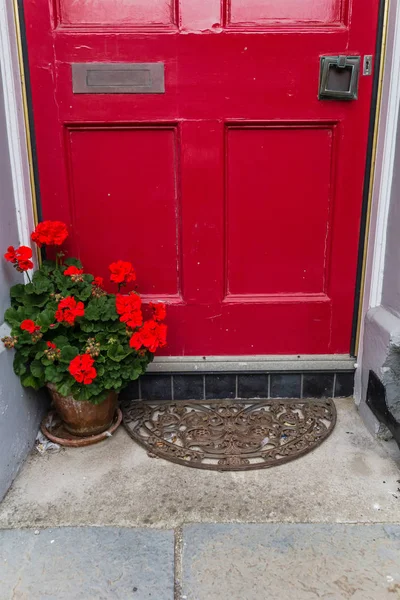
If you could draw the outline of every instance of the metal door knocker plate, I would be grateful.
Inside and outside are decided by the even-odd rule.
[[[358,96],[358,84],[360,68],[360,56],[346,56],[340,55],[338,56],[322,56],[320,59],[320,68],[319,99],[355,100]]]

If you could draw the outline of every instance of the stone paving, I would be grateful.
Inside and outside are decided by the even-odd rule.
[[[366,431],[351,400],[337,401],[338,423],[331,437],[314,451],[298,460],[265,471],[218,473],[187,468],[150,457],[121,430],[108,441],[93,447],[63,450],[56,454],[31,454],[0,507],[0,600],[95,600],[99,599],[206,600],[342,600],[394,600],[400,596],[400,454],[397,449],[389,456],[384,447]]]
[[[0,600],[104,600],[108,599],[157,600],[309,600],[313,599],[392,600],[400,597],[400,525],[288,524],[197,524],[183,527],[182,531],[120,528],[87,527],[34,530],[7,530],[0,532]]]

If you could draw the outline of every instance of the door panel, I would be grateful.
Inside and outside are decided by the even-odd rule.
[[[75,251],[81,258],[87,270],[109,279],[108,266],[111,254],[125,257],[135,255],[135,267],[140,275],[140,290],[145,295],[178,296],[180,288],[179,275],[179,233],[180,211],[178,203],[176,184],[179,178],[176,156],[176,128],[160,126],[156,128],[141,127],[123,128],[74,127],[67,130],[71,170],[70,174]],[[87,234],[90,230],[90,238],[97,243],[87,243]],[[158,265],[156,269],[148,270],[148,264]]]
[[[138,286],[148,300],[157,297],[168,302],[169,343],[165,353],[175,355],[344,353],[349,352],[372,78],[360,76],[358,101],[318,101],[320,55],[361,55],[374,53],[378,0],[319,0],[315,2],[287,0],[185,0],[168,2],[131,0],[77,2],[24,0],[43,217],[65,220],[73,229],[69,252],[79,253],[87,269],[106,276],[108,264],[115,259],[133,260],[138,273]],[[127,94],[73,93],[71,64],[76,63],[164,63],[165,93]]]
[[[299,294],[326,293],[326,278],[328,267],[328,254],[330,225],[329,218],[332,201],[331,193],[333,125],[299,126],[291,124],[286,127],[267,126],[238,126],[228,128],[227,157],[227,201],[226,212],[227,234],[227,296],[236,295],[246,296],[250,300],[256,294]],[[311,197],[315,199],[311,206],[309,201]],[[248,201],[251,197],[251,207]]]
[[[337,24],[341,22],[346,13],[347,4],[346,0],[281,0],[280,2],[276,0],[227,0],[226,7],[229,25],[256,26],[283,22],[295,24],[324,25]]]
[[[91,0],[87,1],[67,0],[58,0],[56,7],[56,17],[61,25],[74,27],[101,26],[111,27],[116,25],[123,26],[171,26],[176,24],[175,4],[166,0]]]

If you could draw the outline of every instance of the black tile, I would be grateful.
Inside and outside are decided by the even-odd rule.
[[[333,397],[333,389],[334,373],[306,373],[303,377],[303,398],[329,398]]]
[[[236,375],[226,374],[219,375],[205,375],[205,381],[206,399],[214,399],[235,398],[236,394]]]
[[[203,375],[181,374],[183,375],[174,375],[173,378],[174,400],[200,400],[204,398],[204,388]]]
[[[251,374],[247,375],[238,375],[238,398],[268,398],[268,374]]]
[[[139,386],[138,379],[135,380],[130,382],[129,383],[120,393],[119,397],[119,401],[123,402],[131,400],[139,399]]]
[[[171,400],[172,396],[171,375],[145,375],[140,378],[141,399],[148,400]]]
[[[342,373],[336,373],[335,393],[335,397],[346,397],[353,396],[354,390],[354,372],[346,372]]]
[[[301,374],[291,374],[288,373],[284,374],[271,374],[270,394],[271,398],[300,398],[301,392]]]

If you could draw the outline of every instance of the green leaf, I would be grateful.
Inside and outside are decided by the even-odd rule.
[[[103,298],[94,298],[88,305],[85,310],[85,321],[96,321],[100,319],[100,316],[103,305]]]
[[[37,378],[41,378],[44,374],[44,367],[40,361],[39,360],[35,360],[31,363],[30,368],[31,372],[33,376]]]
[[[64,262],[65,265],[70,266],[72,265],[78,267],[76,268],[83,269],[82,264],[79,259],[72,257],[68,257]]]
[[[43,383],[32,375],[28,375],[26,376],[21,378],[21,382],[24,387],[31,387],[37,390],[41,387],[42,387]]]
[[[31,293],[31,294],[26,296],[24,303],[28,306],[37,307],[41,308],[42,307],[49,301],[49,295],[46,293],[41,294]],[[30,285],[32,284],[27,284]]]
[[[93,395],[93,393],[91,389],[91,385],[85,385],[81,387],[75,392],[74,390],[73,395],[76,400],[85,401],[89,400]]]
[[[39,270],[34,273],[32,280],[33,287],[36,294],[41,294],[46,292],[49,294],[54,290],[54,286],[45,274],[40,270]]]
[[[69,341],[67,337],[62,335],[58,335],[53,339],[53,343],[57,346],[57,348],[61,349],[68,344],[69,344]]]
[[[61,350],[61,356],[60,361],[64,363],[68,363],[69,364],[79,353],[78,349],[76,347],[69,345],[65,345]]]
[[[29,295],[35,293],[35,291],[34,287],[32,283],[29,283],[25,285],[25,293]]]
[[[22,302],[22,301],[25,296],[25,285],[21,284],[16,284],[10,288],[10,295],[12,299],[15,299]]]
[[[53,364],[49,365],[50,366],[45,367],[45,380],[48,382],[55,383],[55,384],[59,383],[63,380],[64,376],[64,373],[58,368]]]
[[[61,394],[63,396],[67,396],[71,394],[71,390],[73,383],[72,381],[66,381],[57,386],[57,390],[59,394]]]
[[[92,290],[91,286],[85,284],[82,288],[74,294],[75,298],[83,302],[84,302],[90,298]]]
[[[87,321],[82,320],[80,324],[81,330],[85,332],[90,333],[94,331],[94,324],[90,322],[85,322]]]
[[[26,373],[27,369],[26,365],[27,361],[27,358],[25,357],[18,351],[15,355],[13,363],[13,366],[15,374],[20,377]]]
[[[17,309],[9,307],[5,312],[4,316],[4,320],[12,327],[17,326],[19,327],[21,320],[19,315]]]
[[[129,348],[130,349],[124,349],[122,345],[120,344],[113,344],[108,348],[107,352],[107,356],[112,360],[118,362],[122,361],[122,360],[128,356],[128,355],[133,353],[133,350]]]
[[[50,325],[54,322],[55,315],[54,310],[50,309],[52,308],[47,308],[38,315],[37,320],[37,324],[39,325],[46,330],[48,329]]]

